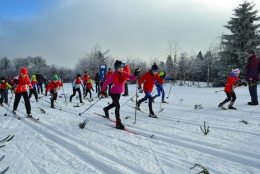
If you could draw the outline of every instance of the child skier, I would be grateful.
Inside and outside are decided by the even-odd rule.
[[[156,80],[157,80],[159,85],[163,84],[163,80],[160,77],[157,72],[158,72],[158,67],[154,62],[154,64],[151,68],[151,70],[142,76],[138,82],[138,89],[140,93],[145,92],[145,97],[138,101],[137,104],[136,109],[140,110],[140,104],[148,99],[149,99],[148,105],[149,107],[149,117],[156,118],[158,117],[154,114],[152,107],[152,102],[153,100],[151,92],[152,92],[155,81]],[[142,90],[141,85],[144,81],[143,89]]]
[[[161,84],[159,84],[159,83],[156,79],[155,84],[157,87],[157,95],[156,95],[152,97],[153,101],[153,103],[155,98],[160,96],[161,92],[162,94],[162,103],[168,103],[164,100],[165,96],[165,92],[163,88],[163,84]],[[160,72],[159,73],[160,78],[164,81],[162,82],[164,83],[165,80],[174,80],[171,78],[166,78],[166,72],[162,72],[164,71]]]
[[[59,79],[56,73],[52,78],[52,80],[48,85],[46,88],[45,95],[46,97],[47,95],[48,90],[50,90],[51,98],[50,97],[51,103],[51,108],[54,108],[55,110],[54,104],[54,100],[56,100],[57,99],[58,91],[63,84],[61,81],[58,81]]]
[[[112,88],[111,88],[110,92],[112,100],[112,104],[104,108],[103,109],[105,113],[106,118],[109,118],[109,109],[115,107],[116,124],[116,128],[119,129],[124,129],[124,126],[121,121],[120,116],[120,106],[119,102],[121,94],[125,91],[124,85],[127,77],[128,78],[132,80],[135,80],[140,72],[140,70],[139,68],[135,70],[134,75],[131,75],[125,72],[123,72],[123,67],[124,69],[125,64],[120,61],[116,60],[115,64],[114,65],[115,71],[104,83],[101,90],[101,97],[104,98],[105,96],[106,85],[113,84]]]
[[[77,78],[75,79],[74,80],[72,84],[73,89],[73,93],[70,97],[70,102],[72,102],[72,97],[74,97],[76,93],[77,92],[78,92],[80,101],[80,103],[83,103],[81,94],[80,85],[81,85],[83,89],[84,87],[84,85],[82,80],[81,79],[81,75],[79,74],[77,74]]]
[[[238,69],[234,69],[230,74],[225,85],[225,86],[224,90],[227,96],[227,98],[222,102],[218,105],[219,108],[223,110],[227,110],[224,106],[224,104],[230,101],[231,101],[228,107],[228,109],[236,109],[233,105],[236,99],[236,95],[234,91],[234,89],[238,86],[242,86],[242,85],[246,86],[248,85],[244,82],[241,82],[239,78],[238,77],[240,73],[240,70]]]
[[[86,85],[86,90],[85,94],[84,99],[86,99],[87,94],[90,93],[90,97],[89,101],[90,101],[94,100],[92,99],[92,95],[91,90],[94,91],[93,87],[92,86],[92,79],[89,79]]]
[[[28,117],[32,117],[31,110],[31,106],[29,100],[27,89],[30,88],[28,89],[32,90],[32,87],[31,82],[28,76],[28,71],[26,68],[22,68],[19,75],[13,78],[15,79],[12,80],[12,84],[14,84],[15,90],[14,88],[15,98],[13,106],[13,113],[16,114],[16,111],[18,107],[18,105],[22,96],[23,96],[25,104],[27,115]]]
[[[37,84],[36,75],[33,74],[31,79],[31,83],[33,88],[34,89],[30,90],[29,97],[29,101],[32,95],[33,93],[34,95],[37,103],[38,101],[38,95],[36,90]]]
[[[1,97],[0,102],[0,106],[3,106],[3,103],[4,101],[7,106],[8,104],[8,88],[10,89],[12,88],[11,84],[10,86],[8,82],[7,82],[5,77],[1,77],[0,89]]]

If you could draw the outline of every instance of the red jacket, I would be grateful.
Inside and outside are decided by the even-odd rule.
[[[236,82],[239,80],[241,80],[233,73],[231,73],[227,80],[227,82],[226,82],[224,91],[227,92],[232,93],[234,90],[236,86]]]
[[[86,74],[83,76],[83,83],[86,84],[90,77]]]
[[[152,92],[154,85],[155,81],[157,80],[159,84],[163,84],[163,81],[158,74],[154,75],[150,72],[148,72],[142,76],[138,82],[138,86],[139,86],[144,82],[143,88],[144,92]]]
[[[60,88],[60,86],[63,86],[62,82],[58,81],[55,83],[53,82],[55,81],[51,81],[46,88],[46,93],[45,91],[46,95],[49,89],[51,93],[57,93],[57,92]]]
[[[113,72],[108,72],[106,75],[106,79],[107,79],[112,75],[115,73]]]
[[[91,89],[92,88],[92,84],[91,83],[87,83],[87,89]]]
[[[18,84],[17,82],[15,89],[14,90],[15,93],[20,93],[27,92],[28,87],[30,89],[32,89],[32,87],[30,79],[27,77],[29,76],[27,76],[23,78],[19,75],[15,77],[14,78],[11,83],[14,84],[14,81],[17,80],[18,80]]]

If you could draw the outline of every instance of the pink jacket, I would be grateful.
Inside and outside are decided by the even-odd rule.
[[[120,94],[124,92],[125,90],[125,89],[124,85],[127,78],[131,79],[129,80],[134,80],[138,77],[137,76],[131,75],[125,72],[120,73],[116,71],[116,72],[107,79],[106,80],[104,83],[101,91],[104,92],[106,88],[107,85],[112,84],[113,84],[112,88],[110,90],[111,93],[116,94]]]

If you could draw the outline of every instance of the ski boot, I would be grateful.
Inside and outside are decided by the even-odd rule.
[[[105,114],[105,118],[109,118],[109,112],[107,108],[105,108],[107,107],[103,108],[103,110]]]
[[[156,118],[158,118],[154,113],[152,110],[149,114],[149,117]]]
[[[234,102],[231,102],[229,106],[228,105],[228,109],[235,109],[237,108],[233,107]]]
[[[119,122],[117,119],[116,123],[116,127],[117,129],[121,129],[124,130],[125,128],[126,127],[122,124],[121,119]]]
[[[222,110],[227,110],[223,105],[221,102],[218,106],[218,108],[220,108]]]

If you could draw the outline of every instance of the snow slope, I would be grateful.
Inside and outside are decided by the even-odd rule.
[[[0,149],[0,156],[7,155],[0,163],[0,171],[9,166],[8,174],[53,174],[116,174],[120,173],[127,174],[171,174],[198,173],[203,169],[197,166],[190,170],[196,163],[206,167],[210,173],[221,174],[257,174],[260,170],[260,106],[248,106],[247,103],[250,99],[248,87],[240,87],[236,89],[237,99],[234,106],[239,110],[217,110],[217,105],[226,98],[224,91],[216,92],[224,88],[202,88],[182,87],[173,85],[168,100],[169,104],[161,104],[162,112],[158,112],[160,108],[160,99],[156,98],[153,108],[159,119],[149,118],[147,114],[137,112],[135,125],[135,110],[127,105],[136,105],[131,100],[121,108],[121,118],[124,125],[129,129],[144,135],[156,135],[151,138],[131,134],[124,131],[111,128],[114,124],[108,120],[93,114],[95,112],[103,114],[103,108],[111,101],[110,97],[97,102],[96,93],[92,93],[95,100],[91,103],[86,100],[84,105],[80,107],[72,107],[80,101],[74,97],[73,102],[66,105],[62,88],[58,94],[64,98],[58,98],[56,105],[61,106],[61,109],[52,109],[45,100],[49,101],[49,97],[42,97],[37,103],[32,96],[31,103],[33,116],[41,118],[39,122],[35,122],[28,118],[24,118],[26,114],[24,105],[20,102],[18,109],[18,114],[22,120],[15,119],[9,111],[5,117],[6,107],[1,107],[0,125],[1,129],[0,140],[11,134],[16,136],[9,142],[0,144],[6,146]],[[129,85],[130,97],[121,97],[120,101],[121,105],[128,101],[135,93],[135,85]],[[206,137],[200,129],[200,125],[203,127],[204,121],[210,131]],[[71,92],[71,84],[65,84],[64,89],[68,96]],[[141,103],[141,109],[148,113],[148,103]],[[78,127],[85,119],[89,120],[83,130]],[[164,88],[168,97],[171,84],[166,84]],[[79,117],[80,113],[96,102],[96,104]],[[193,109],[196,104],[202,105],[203,109]],[[113,108],[110,112],[110,117],[115,120]],[[248,125],[240,122],[242,119],[248,121]],[[44,109],[46,114],[41,113],[40,108]],[[12,111],[13,100],[11,101],[10,111]],[[145,94],[139,94],[140,99]],[[125,119],[128,115],[131,118]]]

